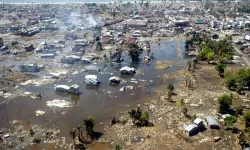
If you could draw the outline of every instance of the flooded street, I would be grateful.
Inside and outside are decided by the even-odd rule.
[[[83,119],[86,119],[90,115],[95,116],[97,123],[95,129],[97,131],[102,131],[102,122],[109,121],[118,113],[131,108],[136,107],[139,103],[141,105],[150,100],[154,97],[154,91],[157,86],[162,86],[162,82],[159,76],[177,71],[181,69],[186,65],[184,48],[185,44],[182,40],[180,43],[181,54],[182,58],[180,58],[180,54],[177,53],[177,41],[168,41],[170,42],[161,41],[159,45],[156,43],[151,43],[151,51],[154,55],[155,59],[148,64],[142,61],[138,64],[130,64],[128,55],[123,54],[124,60],[119,67],[114,67],[108,63],[98,63],[97,65],[102,70],[96,74],[100,80],[101,84],[99,87],[89,87],[84,82],[85,75],[90,73],[82,71],[83,69],[81,64],[76,64],[75,69],[69,68],[71,73],[68,73],[66,78],[56,83],[51,83],[39,86],[27,85],[18,85],[26,90],[24,91],[40,93],[44,96],[40,99],[34,99],[21,96],[5,104],[0,105],[1,120],[0,125],[2,127],[6,126],[12,120],[22,120],[27,125],[39,124],[44,127],[50,127],[54,126],[59,128],[61,131],[61,136],[65,136],[68,137],[68,133],[70,129],[78,125],[83,124]],[[80,88],[80,96],[55,92],[54,88],[54,84],[58,85],[63,84],[67,85],[78,84]],[[174,60],[175,64],[171,67],[165,70],[155,70],[155,62],[158,60]],[[71,103],[72,107],[63,108],[55,107],[49,107],[46,102],[51,101],[56,99],[63,100]],[[121,76],[119,69],[125,66],[134,67],[138,73],[133,76]],[[109,86],[109,76],[118,76],[124,81],[120,85],[114,86]],[[119,91],[120,87],[131,85],[135,88],[132,90]],[[38,116],[37,117],[35,111],[40,110],[46,112],[42,115]],[[142,58],[148,54],[144,50],[140,57]]]

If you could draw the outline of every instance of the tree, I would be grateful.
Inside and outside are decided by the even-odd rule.
[[[232,90],[236,88],[237,86],[235,76],[230,72],[226,72],[225,75],[225,81],[226,87],[230,90]]]
[[[171,93],[173,92],[174,88],[173,84],[169,83],[167,86],[167,90]]]
[[[183,106],[184,104],[184,99],[183,98],[179,100],[177,104],[180,106]]]
[[[230,107],[232,104],[232,97],[226,94],[224,94],[218,97],[219,111],[219,112],[223,113],[227,113],[230,108]]]
[[[134,109],[132,109],[132,110],[128,112],[130,116],[132,119],[133,124],[135,124],[135,119],[137,111]]]
[[[143,110],[139,119],[140,125],[143,126],[148,125],[149,117],[149,115],[147,111]]]
[[[137,110],[133,109],[132,110],[128,112],[131,118],[132,118],[133,124],[135,124],[141,126],[147,126],[148,124],[149,119],[149,115],[147,111],[143,110],[139,107],[138,106]]]
[[[77,129],[73,128],[71,129],[69,134],[73,141],[74,145],[76,145],[75,139],[76,137],[76,130]]]
[[[209,52],[209,54],[208,52],[206,56],[207,60],[208,61],[209,61],[213,60],[215,56],[214,52]]]
[[[219,63],[221,64],[218,64],[215,68],[219,73],[219,74],[221,77],[224,73],[226,66],[226,65]]]
[[[87,137],[88,136],[92,137],[90,138],[93,139],[93,134],[94,130],[93,129],[95,125],[95,120],[94,116],[89,116],[88,119],[84,120],[85,129],[87,133]]]
[[[229,116],[225,118],[224,121],[225,125],[233,125],[236,121],[237,123],[237,117],[233,116]]]
[[[249,109],[243,114],[243,118],[245,125],[246,129],[248,127],[250,127],[250,109]]]
[[[122,147],[120,145],[116,145],[115,148],[115,150],[122,150]]]
[[[185,106],[182,110],[182,112],[186,117],[188,110]]]
[[[236,110],[236,114],[238,115],[242,115],[243,113],[243,106],[241,105],[237,107]]]
[[[141,48],[136,44],[132,43],[128,46],[130,47],[129,52],[130,57],[132,61],[138,61],[140,53],[141,53]]]

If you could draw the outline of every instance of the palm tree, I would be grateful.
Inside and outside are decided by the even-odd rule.
[[[183,113],[186,117],[188,110],[185,106],[182,110]]]
[[[95,120],[94,116],[89,116],[88,119],[84,120],[85,129],[87,133],[87,136],[90,136],[93,141],[93,134],[94,130],[93,129],[95,125]]]
[[[76,134],[76,130],[77,129],[73,128],[69,131],[71,132],[69,133],[73,141],[74,145],[76,145],[76,140],[75,142]]]
[[[133,109],[127,113],[129,113],[129,114],[132,119],[133,124],[135,124],[135,119],[136,113],[137,113],[135,109]]]

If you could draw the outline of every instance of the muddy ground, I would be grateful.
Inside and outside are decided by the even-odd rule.
[[[154,127],[147,127],[137,128],[132,125],[132,121],[129,117],[127,112],[117,116],[129,121],[125,124],[106,125],[104,137],[99,141],[112,141],[112,145],[121,145],[125,149],[149,149],[147,150],[155,149],[159,150],[174,149],[178,150],[195,149],[231,149],[236,150],[241,149],[238,143],[237,134],[233,134],[232,131],[227,131],[224,126],[220,116],[217,113],[217,97],[224,93],[233,94],[233,108],[240,105],[248,105],[249,102],[246,101],[247,97],[237,94],[226,89],[223,83],[223,79],[218,76],[214,65],[209,65],[205,62],[200,62],[192,72],[188,71],[184,69],[174,73],[162,76],[163,82],[173,79],[177,79],[181,82],[175,85],[174,95],[171,102],[166,99],[166,93],[164,87],[157,89],[157,98],[151,100],[151,102],[142,107],[150,112],[150,120],[154,125]],[[220,130],[209,129],[207,126],[206,130],[193,136],[188,136],[184,130],[183,125],[192,123],[191,119],[184,116],[182,112],[183,107],[188,108],[188,115],[192,116],[194,114],[204,120],[206,115],[211,115],[215,117],[220,125]],[[233,66],[228,66],[226,70],[237,70],[241,67]],[[178,106],[177,102],[182,98],[184,99],[184,106]],[[238,119],[237,123],[233,125],[241,129],[241,119]],[[217,142],[212,141],[214,137],[219,137],[222,139]],[[187,85],[190,81],[192,83],[188,89]]]

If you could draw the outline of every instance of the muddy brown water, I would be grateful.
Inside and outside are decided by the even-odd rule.
[[[83,123],[83,119],[87,118],[90,114],[96,117],[96,124],[95,131],[102,131],[103,126],[101,122],[110,121],[112,117],[116,115],[116,114],[137,106],[138,104],[142,104],[151,100],[154,96],[153,92],[155,88],[163,84],[161,80],[158,76],[168,73],[171,73],[182,69],[186,62],[187,55],[186,57],[184,50],[185,43],[181,40],[180,45],[183,59],[178,58],[176,41],[161,41],[159,45],[156,43],[151,43],[151,51],[154,55],[155,59],[148,64],[144,63],[143,61],[138,64],[130,64],[128,56],[123,55],[124,60],[119,67],[116,68],[112,67],[109,63],[103,64],[105,63],[96,64],[101,68],[101,72],[96,73],[102,84],[97,88],[88,88],[84,82],[84,78],[87,72],[81,72],[75,75],[68,73],[67,78],[56,83],[43,85],[38,87],[32,86],[21,86],[27,90],[25,91],[36,92],[43,94],[43,99],[33,99],[25,97],[19,97],[7,103],[0,105],[0,127],[7,127],[9,122],[12,120],[21,120],[26,123],[31,122],[30,124],[39,124],[43,127],[58,127],[61,131],[61,136],[65,136],[67,142],[69,142],[68,131],[72,128]],[[65,85],[79,84],[81,93],[80,96],[54,92],[54,84],[67,84]],[[50,101],[54,99],[59,99],[68,101],[74,103],[73,107],[67,108],[51,108],[46,105],[46,101]],[[175,65],[164,71],[157,71],[154,69],[156,60],[175,60],[178,65]],[[120,76],[119,68],[125,66],[135,67],[136,70],[141,70],[144,74],[137,74],[132,77],[128,77]],[[114,76],[119,76],[127,82],[117,86],[110,86],[108,81],[109,77]],[[127,85],[133,85],[136,89],[122,92],[118,90],[122,87]],[[35,110],[42,110],[46,112],[43,116],[35,116]],[[134,78],[139,83],[132,83],[130,78]],[[146,56],[147,52],[143,52],[140,57]],[[145,84],[145,88],[139,87]],[[139,81],[144,80],[146,81]]]

